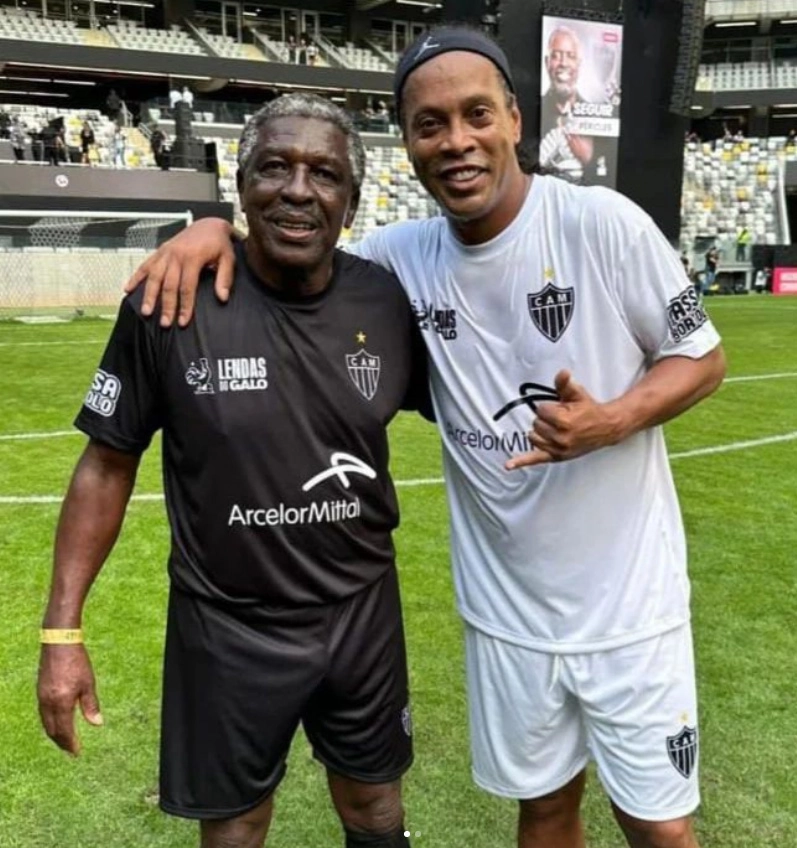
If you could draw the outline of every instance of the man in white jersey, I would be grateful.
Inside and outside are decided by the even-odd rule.
[[[430,355],[433,400],[443,442],[457,603],[465,623],[474,780],[484,789],[519,801],[519,848],[580,848],[585,844],[579,813],[588,760],[593,760],[631,848],[697,848],[690,816],[699,803],[697,779],[698,730],[684,533],[660,426],[718,388],[726,367],[718,338],[669,244],[647,215],[627,199],[604,188],[584,188],[522,171],[515,153],[522,126],[506,55],[488,38],[466,28],[434,28],[406,51],[395,74],[396,102],[406,145],[417,175],[444,211],[444,217],[400,223],[373,231],[355,250],[395,271],[414,306]],[[150,309],[164,280],[163,320],[172,320],[180,293],[180,324],[190,320],[195,273],[201,264],[218,263],[217,290],[226,298],[230,264],[229,225],[203,220],[146,263],[129,284],[149,276],[145,301]]]

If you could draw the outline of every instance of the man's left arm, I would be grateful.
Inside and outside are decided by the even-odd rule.
[[[719,345],[700,359],[677,356],[667,357],[656,362],[641,380],[622,396],[607,403],[598,402],[566,371],[558,372],[555,383],[560,398],[558,402],[540,404],[529,437],[534,450],[512,458],[505,464],[508,470],[546,463],[570,460],[595,450],[617,444],[644,429],[662,424],[684,412],[717,389],[724,378],[726,365],[723,349]]]
[[[629,250],[616,261],[619,267],[610,288],[628,328],[652,365],[641,379],[618,397],[606,402],[598,402],[566,370],[558,373],[555,382],[559,401],[540,404],[529,437],[535,450],[508,460],[506,467],[511,469],[555,461],[569,460],[598,449],[616,444],[644,429],[662,424],[682,413],[717,389],[725,376],[726,362],[719,338],[677,256],[657,227],[637,207],[627,206],[614,230],[598,234],[609,240],[628,228],[642,226]]]

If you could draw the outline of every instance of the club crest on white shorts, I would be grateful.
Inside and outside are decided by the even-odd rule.
[[[667,737],[666,740],[668,756],[672,764],[684,778],[689,779],[697,760],[698,740],[697,728],[691,728],[684,725],[682,729],[677,735]]]

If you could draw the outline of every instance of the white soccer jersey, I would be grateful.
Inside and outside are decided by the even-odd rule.
[[[615,400],[641,379],[652,361],[672,355],[700,358],[720,343],[676,255],[647,214],[623,196],[606,189],[577,187],[552,177],[535,176],[521,212],[507,229],[487,244],[461,245],[444,218],[407,222],[376,230],[355,248],[357,252],[394,270],[406,288],[431,356],[432,392],[442,438],[450,515],[453,569],[459,611],[471,625],[499,638],[541,650],[579,652],[617,647],[666,631],[689,620],[689,593],[683,528],[661,428],[646,429],[621,443],[567,462],[506,472],[505,459],[530,448],[526,436],[534,417],[528,396],[545,395],[558,371],[566,367],[597,401]]]

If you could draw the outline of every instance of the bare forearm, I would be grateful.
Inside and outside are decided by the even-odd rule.
[[[134,484],[139,457],[127,456],[92,443],[87,448],[77,466],[61,511],[56,537],[52,585],[43,623],[45,627],[58,628],[80,627],[83,605],[89,590],[113,546],[121,528],[127,503]]]
[[[679,415],[716,390],[723,380],[726,368],[725,358],[722,347],[718,347],[700,359],[692,359],[684,357],[667,357],[657,362],[639,383],[621,397],[607,405],[610,413],[617,423],[617,438],[612,441],[618,442],[644,429],[662,424]]]

